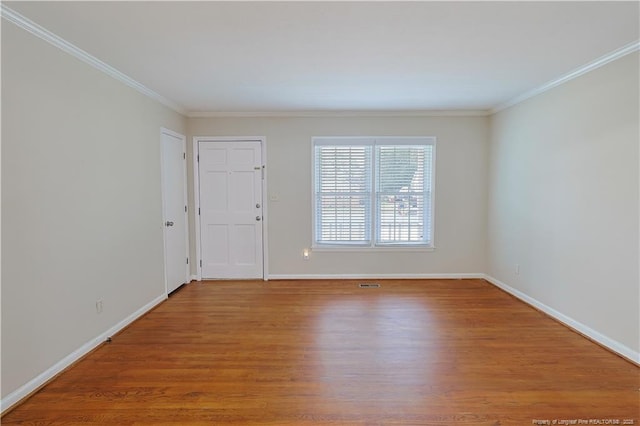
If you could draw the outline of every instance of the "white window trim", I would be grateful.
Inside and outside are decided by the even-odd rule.
[[[436,247],[432,245],[396,245],[392,246],[386,245],[371,245],[349,246],[326,244],[320,245],[312,245],[311,249],[315,252],[368,252],[372,251],[383,252],[431,252],[436,250]]]
[[[311,150],[311,168],[312,172],[311,187],[312,211],[311,248],[317,252],[367,252],[371,251],[386,252],[430,252],[435,250],[435,198],[436,176],[436,146],[437,139],[433,136],[412,136],[406,137],[402,136],[384,137],[340,136],[324,136],[320,137],[312,137]],[[331,145],[371,145],[374,149],[376,144],[414,145],[419,144],[432,145],[431,183],[429,220],[431,225],[430,234],[431,238],[429,242],[425,244],[395,243],[376,243],[376,238],[373,234],[370,244],[334,243],[318,244],[315,237],[317,216],[316,211],[315,182],[315,146],[324,144]],[[372,197],[371,232],[375,233],[375,223],[377,219],[375,209],[375,197]],[[372,186],[375,182],[375,165],[372,164]],[[371,190],[375,192],[373,185]]]

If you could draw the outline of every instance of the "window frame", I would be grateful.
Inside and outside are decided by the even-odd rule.
[[[387,137],[355,136],[322,136],[312,138],[311,153],[312,223],[312,243],[311,248],[315,251],[413,251],[431,251],[435,249],[434,239],[435,229],[435,194],[436,162],[436,137],[430,136]],[[371,186],[369,221],[369,243],[331,242],[326,243],[318,242],[316,237],[317,227],[316,166],[316,146],[329,146],[344,145],[349,146],[360,145],[369,146],[371,153],[370,188]],[[377,240],[379,232],[376,179],[377,179],[377,164],[376,149],[378,145],[384,146],[395,145],[431,145],[430,179],[431,187],[424,190],[429,192],[425,199],[425,208],[427,199],[430,207],[424,218],[430,225],[428,229],[430,239],[426,242],[398,242],[384,243]]]

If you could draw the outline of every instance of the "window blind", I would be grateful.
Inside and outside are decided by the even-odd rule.
[[[315,147],[315,174],[316,220],[316,242],[321,243],[327,242],[345,244],[370,244],[371,192],[371,146],[350,146],[342,145],[326,146],[320,145]]]
[[[314,138],[314,246],[346,246],[433,246],[432,235],[432,225],[433,207],[432,203],[433,167],[435,151],[435,138],[421,137],[393,138]]]
[[[377,145],[375,149],[376,165],[376,204],[377,208],[376,239],[378,244],[392,244],[405,243],[424,244],[430,241],[430,200],[431,156],[431,145]]]

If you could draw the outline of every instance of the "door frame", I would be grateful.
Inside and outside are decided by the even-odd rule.
[[[266,248],[268,247],[267,228],[268,221],[267,196],[267,160],[266,137],[262,136],[194,136],[192,150],[194,193],[194,205],[193,214],[195,229],[196,263],[196,281],[202,281],[202,273],[201,242],[200,231],[201,227],[199,210],[200,206],[199,175],[199,142],[260,142],[262,161],[262,249],[262,268],[264,281],[268,281],[268,252]]]
[[[167,240],[166,234],[167,230],[165,225],[166,219],[165,214],[164,203],[166,198],[164,184],[164,164],[163,157],[164,153],[163,146],[163,135],[171,136],[181,140],[184,155],[183,168],[183,190],[184,198],[183,203],[186,208],[184,213],[185,227],[185,245],[186,249],[185,256],[185,283],[189,283],[191,275],[190,272],[190,264],[186,262],[190,260],[189,250],[190,250],[189,232],[188,203],[187,169],[186,154],[186,136],[161,126],[160,133],[160,164],[161,174],[160,176],[161,182],[162,222],[163,246],[163,266],[165,290],[165,294],[169,295],[168,287],[167,264],[167,252],[166,248]]]

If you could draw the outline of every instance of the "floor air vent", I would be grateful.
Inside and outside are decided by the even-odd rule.
[[[360,283],[359,286],[361,288],[380,288],[380,284],[374,283]]]

